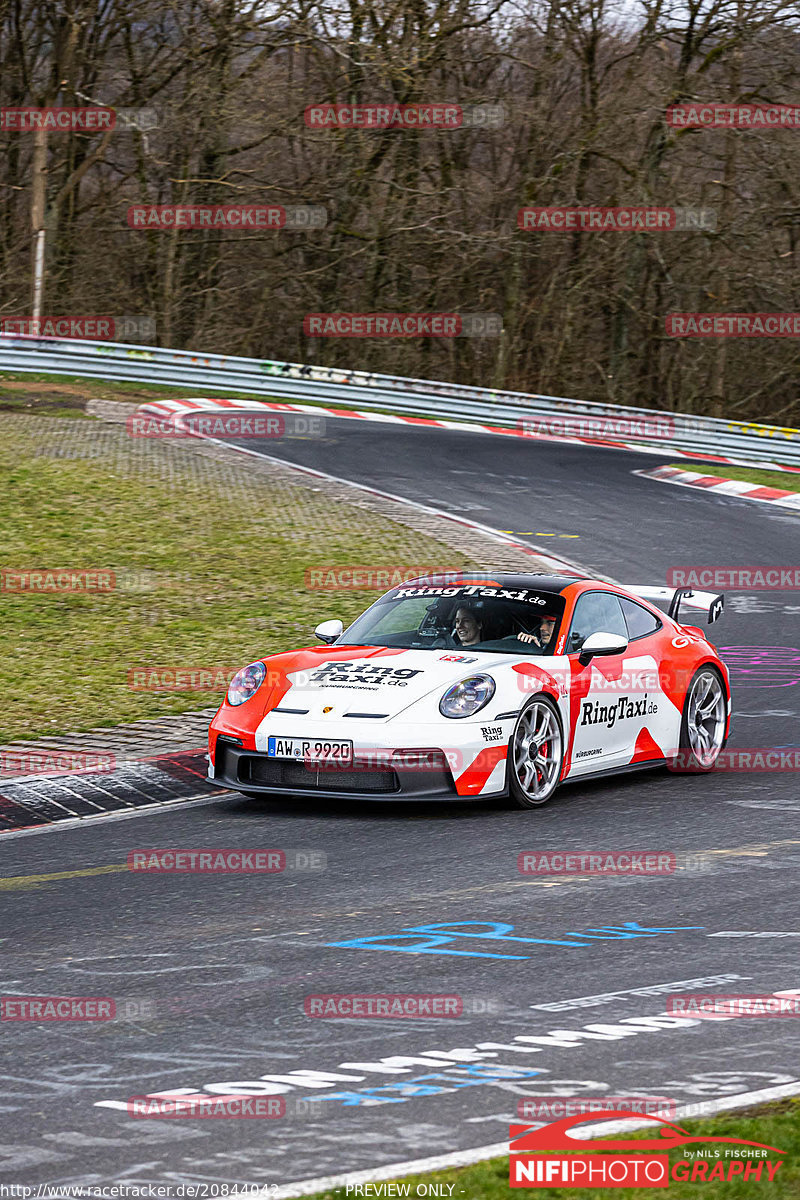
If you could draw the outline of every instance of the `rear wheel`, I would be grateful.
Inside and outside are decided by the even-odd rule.
[[[510,794],[520,808],[534,808],[546,803],[555,791],[560,779],[564,755],[563,733],[556,705],[547,696],[539,695],[534,698],[521,713],[509,742],[507,766]]]
[[[712,770],[724,745],[727,720],[727,698],[721,675],[715,667],[709,665],[701,668],[692,679],[685,699],[681,725],[680,747],[677,765],[680,769],[695,772],[704,772]]]

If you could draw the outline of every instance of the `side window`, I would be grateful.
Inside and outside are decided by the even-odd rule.
[[[629,640],[639,639],[655,632],[662,627],[662,622],[649,611],[634,601],[624,598],[619,598],[627,626]]]
[[[619,634],[627,640],[629,636],[619,600],[614,594],[603,592],[590,592],[582,595],[577,602],[566,646],[566,653],[576,652],[590,634],[601,632]]]

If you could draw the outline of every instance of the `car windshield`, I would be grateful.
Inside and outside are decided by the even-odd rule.
[[[477,585],[433,586],[411,586],[399,587],[380,599],[350,626],[337,641],[336,645],[363,645],[420,649],[471,649],[485,652],[530,655],[553,655],[564,611],[564,601],[561,596],[529,588],[491,587]]]

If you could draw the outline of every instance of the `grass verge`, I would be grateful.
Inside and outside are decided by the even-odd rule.
[[[467,559],[432,538],[349,503],[332,500],[318,487],[287,482],[247,459],[235,462],[205,458],[186,447],[127,437],[124,427],[47,417],[0,415],[0,526],[4,532],[0,566],[11,572],[26,570],[101,570],[114,572],[114,589],[96,592],[38,593],[9,591],[7,580],[0,590],[0,690],[5,698],[0,721],[0,741],[80,730],[218,704],[223,690],[217,672],[229,673],[252,660],[282,650],[314,643],[313,628],[329,616],[351,621],[379,593],[368,591],[318,591],[305,586],[306,569],[331,565],[472,567]],[[133,670],[150,672],[204,670],[217,676],[202,688],[177,691],[135,690]]]
[[[784,1155],[768,1154],[767,1159],[747,1158],[746,1162],[782,1161],[772,1182],[767,1182],[767,1170],[762,1168],[760,1180],[750,1179],[684,1181],[671,1179],[667,1194],[671,1200],[729,1200],[754,1195],[786,1199],[800,1197],[800,1099],[791,1099],[709,1118],[674,1122],[695,1134],[742,1138],[784,1150]],[[502,1157],[465,1167],[401,1177],[393,1183],[396,1191],[386,1192],[387,1184],[374,1183],[369,1194],[374,1197],[401,1196],[450,1196],[454,1200],[507,1200],[534,1190],[509,1186],[509,1158]],[[609,1189],[536,1186],[535,1195],[542,1200],[605,1200],[618,1193]],[[670,1168],[682,1161],[686,1163],[685,1173],[691,1176],[699,1150],[720,1150],[720,1159],[709,1159],[705,1174],[710,1173],[715,1163],[732,1161],[724,1156],[725,1146],[697,1143],[670,1154]],[[648,1188],[624,1188],[624,1200],[652,1200],[665,1192]],[[354,1189],[338,1188],[327,1192],[316,1193],[310,1200],[354,1200]],[[624,1135],[626,1139],[654,1137],[648,1130]],[[704,1163],[696,1168],[701,1174]],[[441,1190],[431,1189],[436,1184]]]
[[[740,467],[731,465],[715,463],[707,463],[685,460],[681,462],[668,464],[675,469],[719,476],[721,478],[753,483],[755,485],[795,492],[800,491],[800,472]]]

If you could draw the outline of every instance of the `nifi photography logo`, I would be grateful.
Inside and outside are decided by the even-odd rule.
[[[589,1141],[573,1136],[572,1127],[586,1122],[630,1120],[630,1111],[608,1110],[588,1114],[582,1113],[542,1126],[515,1124],[510,1125],[510,1187],[551,1188],[563,1186],[598,1188],[668,1187],[671,1182],[707,1182],[741,1180],[748,1182],[771,1182],[782,1166],[784,1151],[760,1143],[732,1137],[692,1134],[679,1126],[656,1116],[645,1116],[645,1120],[654,1122],[655,1137],[611,1139],[594,1137]],[[698,1146],[670,1163],[669,1152],[689,1144]]]

